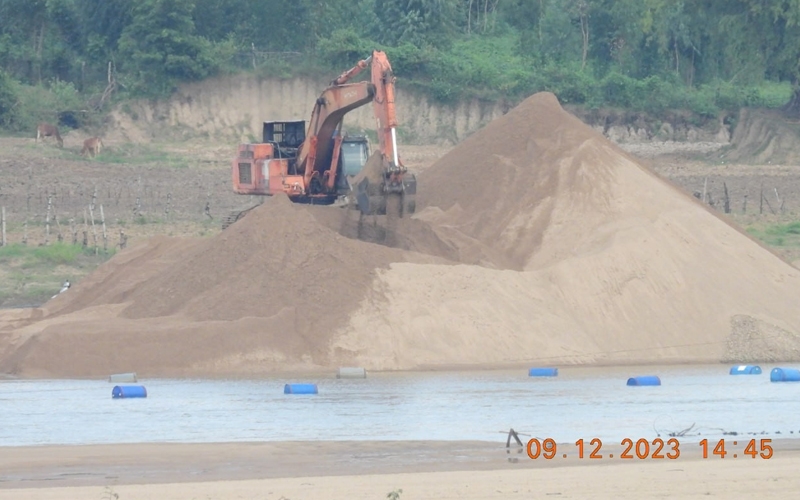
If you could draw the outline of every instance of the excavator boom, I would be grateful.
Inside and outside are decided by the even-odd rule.
[[[395,106],[395,77],[386,54],[380,51],[374,51],[371,57],[371,80],[375,87],[375,96],[373,104],[378,130],[379,148],[381,157],[380,161],[368,161],[362,173],[356,181],[356,198],[359,210],[364,214],[392,215],[401,217],[415,212],[416,177],[408,172],[398,156],[396,129],[398,125]]]
[[[297,157],[298,172],[302,172],[307,186],[312,186],[316,179],[330,179],[331,187],[333,180],[337,174],[338,157],[334,154],[338,149],[337,140],[341,141],[341,134],[335,134],[341,127],[344,116],[349,112],[368,103],[373,100],[375,93],[375,86],[368,82],[355,83],[329,87],[317,98],[309,125],[306,140],[299,149]]]

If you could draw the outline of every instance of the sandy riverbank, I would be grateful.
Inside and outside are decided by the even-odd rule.
[[[560,460],[529,460],[522,454],[507,454],[502,442],[359,442],[160,444],[0,448],[0,498],[17,500],[102,498],[115,492],[121,500],[133,498],[166,500],[195,498],[302,499],[320,498],[379,499],[394,490],[403,489],[402,498],[428,499],[545,498],[618,498],[622,499],[724,497],[790,498],[800,487],[800,440],[773,440],[774,454],[771,459],[733,457],[732,438],[728,443],[729,454],[725,459],[701,457],[698,437],[681,438],[681,456],[676,460],[578,459],[576,455]],[[618,457],[621,447],[607,444],[602,451]]]

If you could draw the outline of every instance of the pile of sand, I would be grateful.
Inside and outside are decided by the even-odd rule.
[[[800,273],[690,197],[661,179],[563,109],[551,93],[533,96],[465,141],[420,175],[417,216],[389,222],[337,208],[292,205],[285,197],[275,197],[215,238],[202,240],[157,239],[119,254],[87,279],[40,310],[6,316],[0,327],[0,373],[87,376],[135,370],[143,375],[207,375],[358,365],[373,370],[458,365],[479,365],[717,361],[800,359],[800,317],[795,309],[800,291]]]
[[[206,239],[155,238],[138,247],[122,252],[72,289],[48,303],[25,329],[15,322],[17,353],[1,361],[0,370],[8,372],[63,373],[86,375],[125,367],[139,371],[171,365],[170,374],[201,369],[236,371],[251,362],[255,367],[266,360],[327,364],[329,337],[346,322],[373,282],[376,270],[396,261],[432,262],[429,258],[343,237],[319,222],[312,213],[338,209],[293,205],[284,195],[271,198],[217,237]],[[74,356],[39,356],[45,343],[49,352],[75,352]]]
[[[686,194],[652,173],[603,137],[561,109],[553,94],[537,94],[469,138],[419,176],[420,217],[429,223],[443,241],[457,247],[462,261],[479,266],[424,266],[397,263],[379,274],[381,294],[370,294],[335,342],[339,349],[365,353],[356,360],[387,368],[450,364],[567,363],[615,363],[800,359],[800,316],[797,312],[800,272],[727,223]]]

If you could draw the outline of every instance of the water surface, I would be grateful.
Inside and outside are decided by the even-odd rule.
[[[727,365],[704,366],[600,368],[561,368],[558,378],[529,378],[526,370],[371,374],[367,380],[304,377],[255,380],[196,380],[144,379],[138,383],[147,387],[147,399],[111,399],[112,383],[89,380],[0,380],[0,446],[63,444],[317,440],[502,440],[509,427],[539,437],[564,442],[600,437],[604,442],[653,437],[692,426],[705,437],[723,436],[723,432],[764,432],[773,437],[800,437],[800,383],[770,383],[769,372],[773,366],[762,365],[764,374],[753,376],[729,376]],[[291,382],[319,384],[319,395],[283,395],[283,385]],[[627,387],[628,376],[659,374],[662,387]]]

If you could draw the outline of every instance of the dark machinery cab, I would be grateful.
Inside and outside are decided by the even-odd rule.
[[[298,169],[297,160],[298,152],[306,138],[306,123],[303,119],[296,121],[272,121],[263,123],[262,144],[241,144],[233,168],[234,191],[240,194],[271,195],[280,192],[292,192],[291,186],[301,182],[303,175]],[[313,182],[307,187],[307,193],[296,193],[304,198],[314,198],[300,201],[318,204],[334,203],[339,196],[344,196],[351,192],[350,180],[361,172],[370,154],[370,145],[367,136],[352,136],[344,135],[341,140],[335,183],[335,193],[325,192],[321,184]],[[320,154],[333,158],[333,152],[320,151]],[[339,130],[333,133],[335,139]]]

